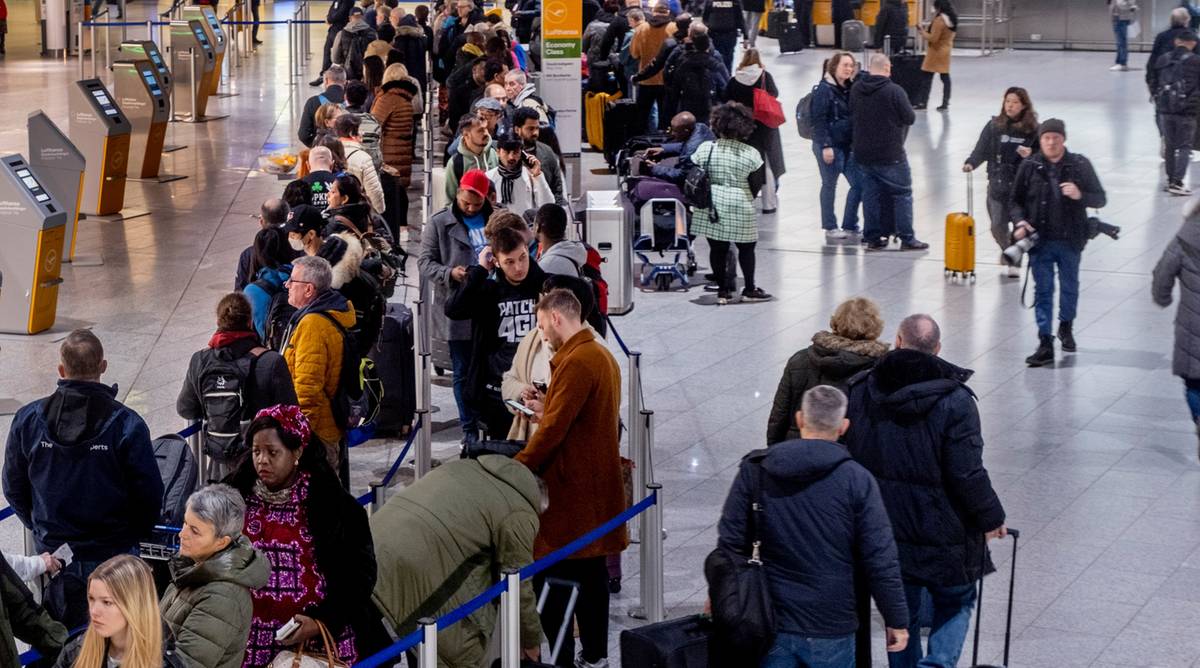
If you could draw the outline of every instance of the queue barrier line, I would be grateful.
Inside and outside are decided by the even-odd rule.
[[[305,24],[325,24],[325,21],[311,20],[276,20],[246,21],[222,20],[221,23],[225,25],[253,25],[292,24],[296,25]]]
[[[605,319],[608,325],[609,329],[613,334],[615,338],[626,357],[631,357],[631,352],[617,330],[610,316],[606,314]]]
[[[380,487],[388,487],[413,444],[422,424],[422,415],[417,415],[411,427],[407,441],[399,454],[380,483]],[[362,506],[368,505],[371,501],[374,495],[373,489],[355,499]]]
[[[654,491],[638,503],[554,552],[520,569],[520,580],[529,579],[562,561],[644,512],[658,502],[658,492]],[[504,592],[507,582],[501,580],[463,605],[437,620],[438,629],[443,630],[452,626],[489,603]],[[381,651],[354,664],[354,668],[377,668],[393,660],[420,643],[422,638],[422,629],[418,629]]]

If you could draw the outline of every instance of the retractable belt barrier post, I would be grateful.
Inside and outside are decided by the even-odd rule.
[[[520,620],[520,587],[521,577],[519,569],[504,569],[503,574],[503,580],[505,587],[500,599],[501,637],[501,668],[519,668],[521,663]]]
[[[419,668],[437,668],[437,639],[438,625],[436,619],[428,617],[424,617],[417,621],[421,625],[422,637],[422,641],[419,653]]]

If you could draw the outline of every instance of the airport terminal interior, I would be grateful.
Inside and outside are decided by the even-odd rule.
[[[983,460],[1012,526],[1022,531],[1015,589],[1011,667],[1200,666],[1200,485],[1196,430],[1184,398],[1184,384],[1170,372],[1175,306],[1160,308],[1150,300],[1151,269],[1181,224],[1185,199],[1167,194],[1153,112],[1143,79],[1146,53],[1134,52],[1127,72],[1110,71],[1114,54],[1109,50],[1000,50],[982,57],[977,49],[959,48],[952,54],[953,96],[948,111],[920,111],[905,143],[913,173],[915,232],[929,250],[866,252],[857,245],[827,244],[819,224],[819,174],[809,142],[797,136],[793,119],[781,128],[788,171],[780,179],[778,212],[761,215],[757,283],[774,297],[767,302],[718,305],[697,279],[687,291],[632,291],[633,309],[612,321],[627,347],[641,353],[644,405],[655,413],[650,475],[662,486],[667,616],[697,614],[706,600],[702,561],[715,545],[720,508],[744,454],[763,445],[767,418],[784,363],[827,325],[835,305],[852,296],[867,296],[880,304],[889,343],[902,317],[924,311],[939,321],[943,337],[942,358],[975,371],[968,384],[977,397],[985,444]],[[226,117],[203,123],[170,122],[164,141],[185,148],[162,155],[161,173],[186,177],[165,183],[129,180],[121,220],[81,219],[73,264],[64,264],[54,327],[37,335],[0,334],[0,436],[6,436],[16,407],[52,392],[60,342],[72,328],[89,327],[106,345],[108,374],[121,400],[142,414],[155,436],[183,428],[174,406],[190,356],[212,336],[214,305],[232,287],[237,257],[253,238],[262,201],[279,196],[286,181],[258,169],[259,156],[282,147],[296,149],[297,117],[318,71],[323,26],[312,26],[314,58],[303,63],[303,77],[289,78],[287,30],[264,25],[261,46],[225,75],[207,113]],[[1038,344],[1033,312],[1022,305],[1022,279],[1006,277],[991,238],[979,234],[977,281],[952,280],[943,275],[945,213],[968,209],[962,164],[1009,86],[1027,87],[1039,116],[1064,119],[1069,149],[1090,158],[1109,198],[1099,216],[1123,229],[1119,241],[1099,236],[1083,252],[1076,353],[1060,353],[1054,366],[1028,369],[1023,360]],[[69,93],[82,76],[78,57],[41,57],[32,1],[8,0],[8,50],[0,62],[0,155],[29,154],[26,117],[39,110],[65,130],[69,125]],[[758,41],[787,114],[817,81],[827,49],[780,55],[774,39]],[[999,569],[984,585],[981,662],[1000,663],[1011,540],[992,545]],[[448,376],[433,378],[433,456],[440,461],[457,457],[460,437]],[[624,589],[613,598],[610,661],[619,665],[619,630],[639,624],[626,611],[638,603],[639,547],[633,544],[624,557]],[[350,451],[355,495],[381,476],[403,445],[403,439],[378,439]],[[618,189],[599,153],[583,152],[582,193]],[[0,549],[22,551],[20,523],[0,521]],[[394,298],[411,302],[417,295],[416,246],[405,284]],[[126,7],[130,22],[143,21],[167,7],[135,2]],[[265,1],[263,20],[290,18],[293,4]],[[982,174],[975,182],[974,216],[985,219]],[[612,335],[605,342],[626,370],[625,355]],[[707,244],[696,243],[702,272],[707,271]],[[881,641],[875,641],[876,666],[885,661]],[[410,218],[420,219],[416,184]],[[128,34],[142,40],[145,27],[128,27]],[[3,244],[16,243],[18,233],[5,230]],[[960,666],[970,662],[970,635]]]

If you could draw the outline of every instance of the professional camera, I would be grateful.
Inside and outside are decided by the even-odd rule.
[[[1121,229],[1119,226],[1114,225],[1103,222],[1098,217],[1092,216],[1087,219],[1087,235],[1089,240],[1093,239],[1100,234],[1104,234],[1114,240],[1118,240]]]
[[[1023,255],[1031,249],[1037,244],[1039,237],[1038,233],[1030,226],[1026,224],[1018,224],[1014,232],[1014,237],[1019,231],[1024,230],[1023,236],[1015,241],[1008,247],[1003,250],[1003,254],[1013,266],[1019,266]]]

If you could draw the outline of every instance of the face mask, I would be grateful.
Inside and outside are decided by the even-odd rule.
[[[303,250],[304,246],[302,240],[294,238],[289,237],[288,241],[290,246],[293,250],[298,252]]]

